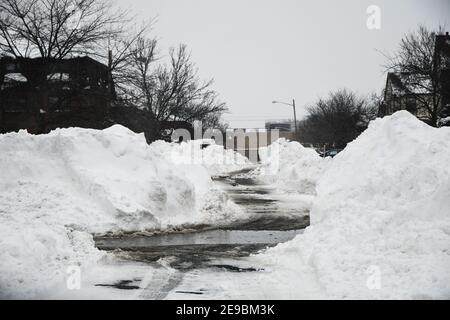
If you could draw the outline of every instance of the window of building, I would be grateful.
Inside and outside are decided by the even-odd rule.
[[[416,99],[412,98],[408,98],[406,102],[406,110],[410,112],[415,114],[417,111],[417,103]]]
[[[23,74],[19,73],[8,73],[10,74],[6,74],[4,78],[4,83],[8,84],[11,83],[24,83],[29,81],[27,79]]]
[[[70,76],[69,73],[53,73],[47,75],[47,80],[51,82],[66,82],[70,80]]]

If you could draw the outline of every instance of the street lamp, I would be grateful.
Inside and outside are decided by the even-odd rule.
[[[292,104],[284,102],[276,101],[272,101],[273,104],[282,104],[287,105],[293,107],[294,117],[295,132],[295,136],[296,140],[298,137],[298,133],[296,115],[296,110],[295,99],[293,99],[292,102]]]

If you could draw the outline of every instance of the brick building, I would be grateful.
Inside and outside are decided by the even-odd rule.
[[[80,57],[62,60],[43,58],[18,58],[2,57],[0,61],[0,133],[26,129],[31,133],[46,133],[58,127],[81,127],[101,129],[107,127],[107,116],[111,102],[115,95],[111,75],[106,65],[88,57]]]

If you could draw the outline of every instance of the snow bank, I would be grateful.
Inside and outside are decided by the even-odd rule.
[[[179,164],[194,164],[201,165],[206,168],[211,175],[217,175],[239,170],[243,168],[252,166],[252,164],[248,159],[248,158],[232,150],[223,148],[223,146],[215,144],[214,140],[210,139],[202,139],[198,140],[192,140],[187,142],[168,144],[162,141],[158,141],[152,144],[153,148],[158,149],[159,153],[171,158],[174,163]],[[201,148],[203,144],[205,147]]]
[[[136,134],[121,126],[114,126],[105,130],[95,130],[75,128],[56,130],[46,135],[33,136],[23,131],[0,136],[0,297],[32,297],[48,289],[58,281],[62,281],[68,266],[94,264],[102,255],[94,247],[91,234],[120,231],[133,231],[168,227],[185,223],[218,223],[235,218],[241,212],[223,193],[214,187],[208,172],[202,165],[190,164],[177,164],[174,159],[161,152],[162,147],[172,148],[169,144],[161,142],[148,146],[143,135]]]
[[[301,235],[290,242],[278,246],[258,258],[278,266],[278,270],[271,274],[272,278],[278,280],[293,269],[310,270],[310,277],[318,280],[325,298],[383,298],[392,299],[450,298],[450,167],[450,128],[432,128],[421,122],[404,110],[391,116],[373,121],[364,133],[333,159],[328,169],[319,180],[317,187],[317,197],[311,213],[312,225]],[[294,293],[301,285],[305,272],[296,279],[289,278]]]
[[[258,178],[266,183],[273,183],[281,190],[289,192],[296,192],[304,194],[315,194],[315,188],[317,181],[330,159],[322,159],[314,149],[304,147],[299,142],[291,142],[283,138],[274,142],[269,146],[264,148],[260,148],[259,153],[261,158],[262,166],[258,171],[259,176]]]

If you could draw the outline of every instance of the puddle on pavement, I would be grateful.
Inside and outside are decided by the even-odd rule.
[[[148,263],[155,263],[162,258],[167,258],[170,266],[180,270],[189,270],[197,268],[217,268],[229,271],[241,272],[255,271],[259,268],[242,268],[229,265],[220,265],[213,262],[218,259],[225,258],[235,259],[248,256],[261,250],[290,240],[303,231],[301,230],[280,231],[218,230],[200,232],[163,234],[152,236],[137,236],[131,235],[118,238],[99,237],[95,238],[96,245],[99,249],[116,252],[118,256],[124,259]]]
[[[96,287],[109,287],[124,290],[135,290],[140,289],[140,285],[139,287],[138,282],[140,282],[140,279],[136,279],[134,280],[121,280],[116,282],[112,284],[95,284]]]
[[[201,295],[205,294],[204,293],[204,292],[186,291],[175,291],[175,293],[186,294]]]
[[[238,188],[234,189],[227,189],[227,193],[231,195],[231,196],[236,195],[267,195],[271,193],[271,190],[267,188]]]
[[[211,267],[221,269],[223,269],[227,271],[236,272],[255,272],[262,271],[265,269],[261,268],[255,268],[251,267],[247,268],[230,265],[222,264],[219,265],[213,264],[209,266]]]
[[[233,201],[237,204],[240,205],[255,206],[259,205],[272,204],[277,202],[277,200],[271,199],[261,198],[249,196],[232,196]]]
[[[310,225],[310,219],[308,215],[300,216],[299,217],[293,216],[291,217],[287,216],[281,217],[275,215],[277,211],[269,209],[263,209],[259,208],[252,211],[252,213],[258,214],[259,216],[246,220],[236,222],[224,227],[225,229],[240,230],[274,230],[283,232],[287,232],[291,231],[299,233],[303,232],[303,229]]]
[[[284,231],[246,230],[211,230],[199,232],[162,234],[152,236],[139,236],[131,235],[118,238],[96,237],[96,244],[98,248],[107,250],[120,249],[124,250],[131,249],[137,250],[140,249],[160,247],[183,246],[220,245],[236,245],[259,244],[274,244],[289,241],[302,231],[298,230]]]

